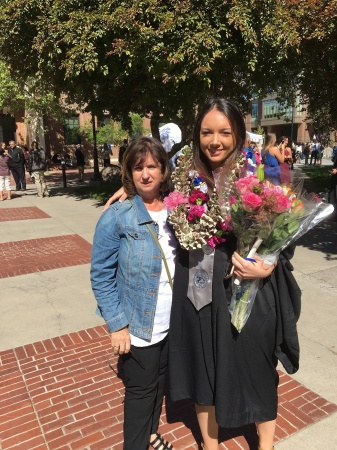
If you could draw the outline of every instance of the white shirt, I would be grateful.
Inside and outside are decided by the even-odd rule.
[[[131,344],[138,347],[142,347],[152,345],[163,340],[168,333],[169,328],[170,316],[172,301],[172,292],[164,262],[162,260],[162,267],[159,285],[158,295],[154,319],[153,331],[151,341],[147,341],[132,335],[131,336]],[[173,280],[175,267],[176,243],[176,239],[167,224],[167,210],[164,209],[158,212],[148,211],[148,212],[152,219],[157,223],[159,228],[158,235],[158,239],[165,255],[172,280]]]

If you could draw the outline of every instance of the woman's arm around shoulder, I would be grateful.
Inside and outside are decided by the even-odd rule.
[[[120,201],[118,202],[123,202],[127,197],[123,187],[122,187],[112,195],[107,201],[104,206],[104,210],[102,211],[106,211],[109,207],[112,204],[118,200]]]

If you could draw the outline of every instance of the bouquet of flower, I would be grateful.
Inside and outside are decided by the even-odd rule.
[[[231,229],[229,214],[222,216],[217,194],[215,189],[211,194],[209,194],[207,185],[201,174],[191,169],[192,161],[192,151],[189,146],[185,146],[179,158],[179,163],[173,175],[173,180],[175,184],[175,190],[164,198],[164,203],[169,212],[169,221],[173,226],[176,236],[179,241],[182,248],[189,250],[200,248],[206,245],[214,248],[224,242]]]
[[[245,256],[249,261],[253,258],[258,249],[259,255],[267,264],[274,264],[282,250],[301,236],[322,220],[333,211],[332,205],[326,205],[314,194],[308,195],[302,191],[303,179],[291,186],[276,186],[263,179],[259,179],[256,175],[248,174],[233,183],[232,190],[228,193],[228,186],[224,189],[226,185],[225,176],[218,178],[217,187],[221,204],[229,203],[231,207],[231,217],[233,230],[238,239],[238,253]],[[260,285],[260,280],[242,280],[235,278],[233,284],[233,290],[230,308],[230,312],[232,316],[232,323],[240,333],[249,316],[254,302],[255,297]]]

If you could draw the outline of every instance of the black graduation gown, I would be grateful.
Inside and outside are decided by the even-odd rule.
[[[282,254],[274,273],[264,281],[263,287],[258,291],[251,314],[241,333],[237,332],[230,322],[231,318],[228,309],[230,298],[231,280],[223,280],[229,266],[232,250],[227,243],[228,250],[224,247],[215,251],[212,296],[212,302],[198,312],[187,297],[188,279],[188,252],[180,249],[177,256],[169,338],[169,368],[170,394],[173,401],[188,399],[199,405],[215,405],[217,423],[223,427],[238,427],[251,423],[276,419],[277,412],[277,397],[278,375],[276,368],[278,358],[290,374],[298,370],[299,349],[296,324],[299,314],[301,293],[291,272],[292,267],[288,260],[291,252]]]

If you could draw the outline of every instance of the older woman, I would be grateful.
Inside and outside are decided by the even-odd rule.
[[[168,334],[172,296],[172,281],[170,275],[174,273],[175,240],[166,223],[167,214],[162,198],[170,183],[170,173],[166,151],[158,141],[141,136],[130,145],[123,161],[122,176],[123,187],[129,198],[122,203],[118,202],[105,211],[99,220],[95,232],[92,255],[91,278],[93,291],[97,301],[99,310],[104,319],[111,334],[111,344],[115,355],[120,354],[124,362],[125,386],[124,419],[124,450],[147,450],[149,442],[154,449],[163,450],[172,450],[173,446],[163,439],[157,430],[161,411],[168,354]]]

